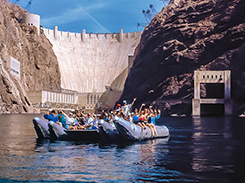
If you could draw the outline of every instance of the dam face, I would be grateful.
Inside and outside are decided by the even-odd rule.
[[[142,32],[125,33],[124,34],[122,28],[119,33],[105,34],[87,34],[84,29],[82,33],[74,33],[58,31],[58,27],[55,26],[54,30],[42,28],[44,33],[53,45],[53,49],[57,57],[61,74],[61,86],[63,89],[74,90],[81,93],[100,92],[106,91],[105,86],[111,86],[112,83],[119,88],[115,90],[120,90],[121,86],[119,85],[123,85],[126,78],[124,72],[127,72],[128,64],[128,56],[134,54],[134,51],[140,40]],[[115,81],[119,81],[123,83],[115,84]],[[125,78],[119,79],[120,75]]]

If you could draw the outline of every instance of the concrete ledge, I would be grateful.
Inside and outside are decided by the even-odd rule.
[[[224,99],[200,99],[200,104],[224,104]]]

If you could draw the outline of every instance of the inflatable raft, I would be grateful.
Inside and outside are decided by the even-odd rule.
[[[144,131],[140,126],[131,123],[121,118],[115,116],[114,119],[115,126],[113,126],[101,119],[98,124],[99,128],[98,130],[91,129],[83,130],[67,130],[54,122],[49,122],[40,118],[36,117],[33,120],[34,128],[36,132],[39,139],[43,139],[47,138],[53,141],[58,140],[63,140],[84,141],[113,141],[115,142],[124,140],[128,141],[137,140],[142,140],[154,138],[160,138],[169,136],[169,129],[165,126],[159,126],[155,125],[158,135],[156,136],[152,136],[150,128],[147,127]]]
[[[65,128],[63,128],[63,127],[59,125],[54,122],[50,121],[48,124],[49,127],[50,139],[54,141],[57,140],[69,140],[69,137],[65,130]]]
[[[65,131],[68,135],[69,140],[76,141],[81,141],[96,142],[101,140],[101,137],[99,133],[99,130],[91,129],[81,130],[83,129],[79,130],[81,129],[77,130],[65,130]]]
[[[115,125],[118,131],[122,136],[125,140],[133,141],[137,141],[155,138],[161,138],[168,137],[169,135],[169,131],[167,127],[165,126],[159,126],[155,125],[157,132],[158,135],[157,136],[153,136],[149,127],[145,127],[147,128],[144,130],[139,126],[133,123],[131,123],[117,116],[115,116],[114,119]]]
[[[103,140],[108,141],[121,141],[122,139],[122,137],[114,125],[113,126],[107,122],[103,120],[100,120],[98,124],[99,128],[99,132],[102,137]]]
[[[33,120],[34,128],[37,134],[38,138],[39,139],[41,140],[45,138],[50,138],[50,135],[48,123],[47,121],[37,117],[36,116]]]
[[[33,120],[34,128],[37,134],[39,140],[40,139],[41,140],[46,138],[52,140],[50,141],[61,140],[84,141],[91,141],[112,140],[116,140],[120,138],[121,137],[116,128],[109,124],[103,120],[100,120],[99,125],[99,129],[95,129],[77,130],[67,130],[56,123],[51,121],[49,122],[43,119],[36,117]]]
[[[38,138],[39,139],[41,140],[47,138],[47,139],[56,140],[67,140],[68,138],[68,136],[66,132],[65,133],[65,128],[62,127],[54,122],[51,121],[49,122],[43,119],[36,117],[33,120],[34,128],[37,134]]]

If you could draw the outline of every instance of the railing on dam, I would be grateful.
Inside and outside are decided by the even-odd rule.
[[[100,41],[107,40],[116,40],[121,43],[125,39],[130,39],[139,37],[142,33],[142,31],[136,32],[127,33],[123,33],[123,31],[124,30],[120,29],[119,33],[86,33],[85,29],[83,29],[82,33],[75,33],[60,31],[58,31],[58,27],[56,26],[55,25],[54,30],[43,28],[41,29],[45,32],[43,33],[50,38],[61,40],[73,42],[83,42],[95,40],[102,40]]]

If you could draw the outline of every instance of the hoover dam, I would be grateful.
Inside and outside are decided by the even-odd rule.
[[[57,58],[61,79],[61,92],[49,91],[29,91],[28,94],[31,101],[36,107],[42,106],[68,108],[81,107],[85,109],[94,110],[95,107],[111,109],[119,98],[123,90],[124,84],[129,72],[129,69],[133,62],[135,49],[140,41],[142,32],[123,33],[123,29],[119,29],[119,33],[99,33],[95,34],[86,32],[84,28],[81,33],[75,33],[59,31],[56,25],[53,30],[40,27],[40,16],[35,14],[24,14],[23,23],[37,28],[38,36],[41,33],[45,35],[52,45],[53,50]]]
[[[134,51],[140,40],[141,32],[125,33],[124,34],[122,28],[119,33],[105,34],[86,34],[84,29],[82,34],[58,31],[58,27],[57,26],[52,30],[43,28],[44,33],[53,45],[53,49],[57,57],[61,74],[61,87],[65,89],[73,90],[84,93],[89,92],[105,92],[105,86],[110,86],[115,79],[121,74],[123,73],[128,66],[128,55],[134,55]],[[122,90],[121,86],[125,83],[120,83],[117,87],[118,90]]]

